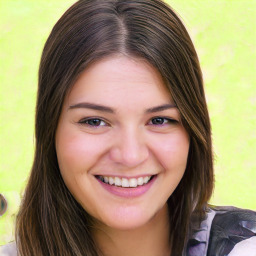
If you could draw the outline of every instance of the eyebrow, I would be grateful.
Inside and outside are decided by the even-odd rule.
[[[147,113],[153,113],[162,111],[173,108],[177,108],[178,107],[174,104],[166,104],[158,106],[151,108],[147,109],[146,112]]]
[[[72,105],[68,108],[70,109],[84,108],[96,110],[103,112],[113,113],[115,112],[114,109],[111,108],[106,106],[96,104],[92,103],[82,102],[84,103],[80,103],[73,105]]]
[[[91,109],[103,112],[112,113],[112,114],[116,112],[114,109],[109,107],[97,104],[92,103],[82,102],[83,103],[74,104],[76,105],[71,105],[69,108],[69,110],[82,108]],[[162,111],[173,108],[177,108],[178,107],[174,104],[165,104],[163,105],[157,106],[150,108],[145,111],[145,113],[153,113]]]

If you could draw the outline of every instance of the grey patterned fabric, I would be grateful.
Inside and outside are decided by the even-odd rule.
[[[217,207],[211,206],[207,211],[206,219],[199,223],[196,218],[192,221],[190,238],[186,249],[183,256],[256,256],[256,212],[232,207]]]

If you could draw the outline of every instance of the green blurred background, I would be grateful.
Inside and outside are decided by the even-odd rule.
[[[195,44],[202,65],[210,114],[212,120],[216,178],[215,193],[210,203],[218,205],[232,205],[256,210],[256,82],[256,51],[255,47],[256,39],[256,1],[252,0],[169,0],[170,5],[178,12],[186,26]],[[0,219],[0,245],[12,240],[15,217],[32,162],[34,146],[34,113],[37,85],[37,74],[40,56],[44,43],[52,27],[64,11],[72,4],[75,0],[0,0],[0,7],[0,137],[0,193],[4,194],[9,203],[8,211]]]

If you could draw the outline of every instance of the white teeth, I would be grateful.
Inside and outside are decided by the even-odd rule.
[[[143,182],[146,183],[149,181],[150,177],[151,176],[147,176],[143,178]]]
[[[98,176],[98,178],[102,181],[107,184],[113,185],[126,188],[130,187],[132,188],[136,188],[137,186],[141,186],[148,183],[152,176],[148,176],[136,178],[130,178],[132,179],[124,178],[114,177],[102,176]]]
[[[118,177],[116,177],[114,178],[115,182],[115,186],[122,186],[122,182],[120,178]]]
[[[128,179],[124,178],[122,178],[122,187],[129,187],[130,186],[129,183]]]
[[[130,187],[137,187],[137,179],[133,178],[129,180],[129,183]]]
[[[109,177],[109,179],[108,183],[111,185],[113,185],[115,182],[113,178],[111,177]]]
[[[143,177],[141,177],[137,179],[137,184],[139,185],[143,185],[144,183]]]

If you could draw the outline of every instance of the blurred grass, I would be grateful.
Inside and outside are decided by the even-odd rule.
[[[255,19],[256,1],[252,0],[168,0],[172,7],[180,14],[192,37],[199,55],[204,75],[208,103],[212,122],[215,157],[216,183],[214,195],[211,202],[218,205],[233,205],[256,210],[256,156],[256,51],[255,47],[256,39],[256,23]],[[38,65],[43,45],[52,27],[61,15],[74,1],[68,0],[57,0],[53,1],[39,0],[1,0],[0,8],[0,109],[0,192],[5,195],[9,203],[9,207],[5,215],[0,218],[0,245],[13,239],[13,225],[20,200],[32,162],[33,153],[34,117]]]

